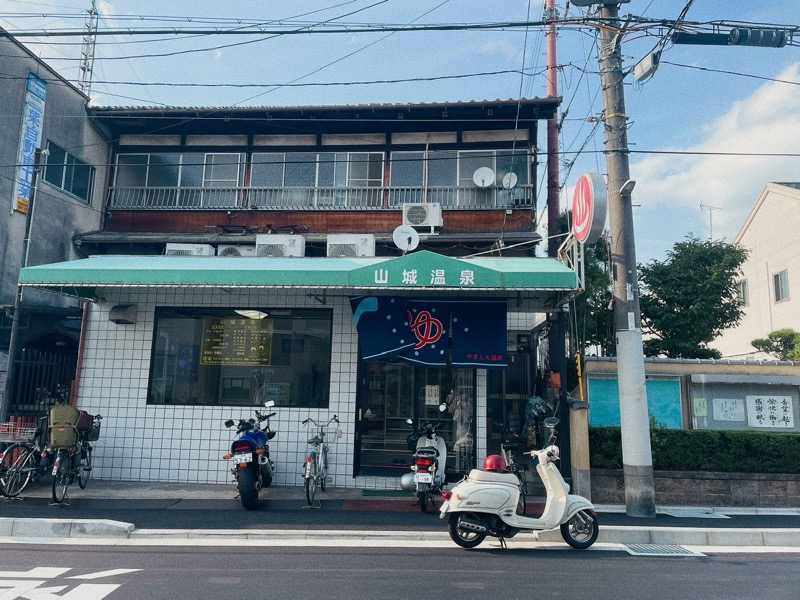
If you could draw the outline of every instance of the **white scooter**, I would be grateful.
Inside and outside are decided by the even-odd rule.
[[[432,494],[442,492],[442,488],[445,482],[445,471],[447,456],[447,450],[445,441],[437,432],[445,424],[440,420],[435,422],[426,422],[418,429],[414,428],[408,439],[409,447],[413,450],[411,472],[402,476],[400,484],[402,489],[409,492],[414,492],[421,511],[426,513],[429,503],[433,504]],[[439,407],[440,412],[447,411],[447,405],[443,403]],[[407,423],[413,427],[412,419],[407,419]]]
[[[552,530],[558,527],[564,540],[575,549],[587,549],[598,539],[599,527],[592,503],[580,496],[569,494],[570,487],[564,480],[555,464],[559,456],[559,448],[553,444],[558,419],[551,417],[545,420],[545,427],[550,433],[550,445],[544,449],[531,451],[530,455],[537,461],[536,468],[546,490],[546,504],[541,517],[533,518],[517,514],[519,491],[519,480],[515,474],[504,472],[497,472],[474,469],[450,491],[442,492],[444,501],[440,509],[440,519],[449,514],[449,533],[452,540],[462,548],[475,548],[488,536],[498,537],[505,548],[505,539],[514,537],[517,533]]]

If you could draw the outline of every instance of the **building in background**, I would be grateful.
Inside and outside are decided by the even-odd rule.
[[[775,356],[767,356],[751,345],[753,340],[766,337],[773,331],[784,328],[800,331],[800,244],[797,239],[797,232],[800,228],[800,183],[768,183],[764,189],[740,229],[733,242],[748,250],[750,255],[742,267],[743,274],[738,284],[744,315],[739,325],[726,331],[713,342],[712,346],[720,351],[724,358],[774,360]]]
[[[109,147],[103,134],[86,116],[87,97],[10,36],[4,34],[0,39],[0,70],[3,74],[3,84],[0,88],[0,104],[3,108],[0,118],[0,202],[4,216],[0,221],[0,406],[18,415],[32,415],[48,404],[67,395],[74,378],[82,312],[80,303],[72,298],[31,289],[17,299],[17,278],[21,267],[76,259],[82,256],[72,242],[74,233],[99,229],[102,220]],[[10,398],[4,398],[7,371],[15,375],[10,382]],[[14,365],[9,358],[9,347],[14,329]],[[36,168],[37,149],[42,150],[38,172]]]

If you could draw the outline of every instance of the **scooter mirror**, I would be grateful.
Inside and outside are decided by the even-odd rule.
[[[264,405],[266,408],[270,408],[274,406],[275,406],[275,404],[274,400],[269,400],[264,403]]]
[[[226,420],[224,424],[226,428],[230,428],[231,427],[234,425],[234,421],[232,420]]]
[[[443,413],[447,411],[448,407],[446,403],[441,403],[439,406],[439,411]]]

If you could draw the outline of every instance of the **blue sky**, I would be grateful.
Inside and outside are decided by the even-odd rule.
[[[116,105],[263,106],[435,102],[546,96],[545,39],[541,27],[527,30],[316,33],[273,36],[115,36],[98,38],[92,89],[92,103]],[[638,182],[633,194],[637,261],[664,260],[666,251],[689,235],[731,240],[768,181],[800,181],[800,93],[800,48],[681,46],[666,44],[656,74],[642,83],[628,76],[625,91],[632,178]],[[292,26],[298,28],[322,22],[350,26],[448,24],[541,21],[543,0],[304,0],[242,0],[233,4],[205,1],[97,0],[101,29],[217,26],[226,29],[262,23],[262,27]],[[559,28],[557,55],[562,106],[561,158],[562,207],[568,207],[575,179],[584,171],[605,172],[602,131],[594,122],[602,110],[594,29],[574,26]],[[91,0],[0,1],[0,26],[11,31],[80,28]],[[685,17],[689,22],[730,21],[797,26],[800,18],[780,0],[693,1]],[[22,40],[69,79],[77,81],[81,38],[42,37]],[[684,0],[630,0],[619,12],[654,19],[676,19],[685,5]],[[622,49],[626,68],[632,66],[656,47],[660,40],[654,30],[624,35]],[[566,0],[555,0],[561,17],[579,17],[586,10],[574,7],[565,12]]]

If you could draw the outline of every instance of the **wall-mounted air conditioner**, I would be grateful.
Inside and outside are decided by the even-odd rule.
[[[375,257],[375,236],[372,234],[329,234],[327,237],[327,257]]]
[[[170,256],[215,256],[215,249],[212,245],[204,244],[176,243],[167,243],[166,248],[165,255]]]
[[[256,238],[255,250],[258,257],[301,257],[305,255],[305,237],[301,235],[267,234],[258,234]]]
[[[256,256],[256,245],[230,245],[220,244],[217,248],[217,256],[227,256],[231,257],[250,256]]]
[[[442,226],[442,212],[440,203],[404,203],[402,208],[403,214],[403,225],[424,228],[433,228]]]

